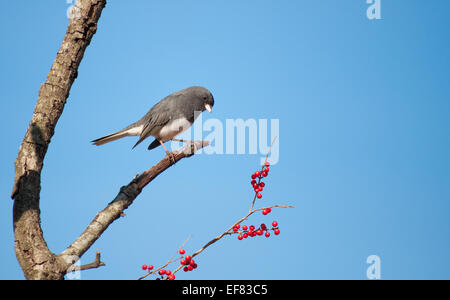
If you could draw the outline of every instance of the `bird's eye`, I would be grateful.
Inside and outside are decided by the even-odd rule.
[[[207,98],[206,94],[204,97],[203,95],[203,99],[206,100]]]

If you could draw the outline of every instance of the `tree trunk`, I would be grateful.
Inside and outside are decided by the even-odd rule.
[[[97,23],[106,4],[106,0],[78,0],[74,6],[74,10],[65,36],[45,83],[40,87],[37,104],[25,136],[19,150],[15,165],[15,174],[14,185],[11,197],[14,199],[13,216],[16,255],[19,262],[27,279],[63,279],[67,269],[70,263],[62,260],[49,250],[44,238],[40,223],[40,211],[39,207],[41,174],[44,158],[55,129],[58,120],[63,111],[71,87],[77,75],[77,71],[85,51],[97,29]]]

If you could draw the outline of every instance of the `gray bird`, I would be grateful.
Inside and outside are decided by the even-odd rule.
[[[211,112],[214,104],[214,98],[210,91],[202,87],[194,86],[176,92],[166,97],[152,107],[146,115],[138,121],[117,132],[92,141],[92,143],[98,146],[128,136],[138,136],[140,137],[133,149],[148,137],[152,136],[156,139],[149,145],[148,150],[154,149],[161,144],[169,156],[169,152],[164,145],[165,142],[172,140],[178,135],[190,127],[201,112],[206,111]],[[177,140],[180,141],[187,142],[182,140]]]

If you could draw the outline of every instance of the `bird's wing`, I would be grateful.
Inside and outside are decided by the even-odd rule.
[[[171,121],[170,108],[168,107],[162,108],[158,105],[156,106],[144,117],[146,120],[143,126],[142,132],[138,141],[133,147],[134,148],[144,140],[148,137],[155,133],[154,130],[160,128],[167,124]]]

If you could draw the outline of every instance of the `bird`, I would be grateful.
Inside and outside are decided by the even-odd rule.
[[[162,144],[167,156],[171,156],[169,152],[164,145],[165,142],[172,140],[188,143],[194,141],[176,140],[175,137],[189,128],[194,122],[197,117],[205,110],[211,113],[214,105],[214,98],[211,92],[206,88],[199,86],[192,86],[173,93],[163,99],[153,106],[141,119],[119,131],[91,141],[95,145],[99,146],[129,136],[139,136],[139,139],[133,147],[133,149],[141,143],[147,138],[152,136],[156,139],[148,146],[148,150],[152,150]],[[173,156],[172,161],[174,162]]]

